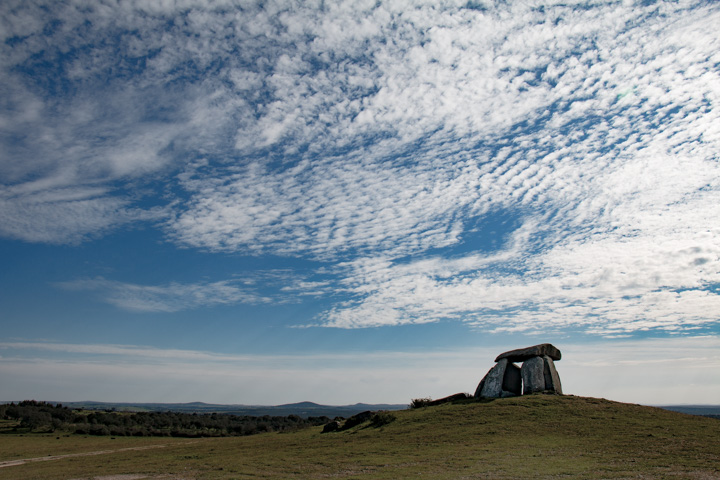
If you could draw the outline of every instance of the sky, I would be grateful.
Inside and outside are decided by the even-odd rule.
[[[473,391],[502,351],[551,342],[564,353],[557,365],[565,393],[643,404],[720,404],[720,35],[720,4],[710,1],[389,1],[4,0],[0,12],[0,400],[183,402],[274,404],[308,401],[327,404],[394,403]]]

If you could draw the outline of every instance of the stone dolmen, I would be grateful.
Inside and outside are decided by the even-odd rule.
[[[554,365],[554,361],[559,361],[562,353],[554,346],[546,343],[526,348],[509,351],[501,354],[495,359],[496,364],[482,379],[475,392],[474,397],[499,398],[542,392],[562,394],[560,379]],[[522,362],[522,366],[518,367],[514,362]]]

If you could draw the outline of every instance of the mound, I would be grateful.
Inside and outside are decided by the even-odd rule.
[[[696,478],[701,479],[720,478],[720,421],[651,407],[619,403],[602,399],[538,394],[519,397],[480,401],[464,400],[460,402],[387,413],[380,422],[377,414],[347,430],[322,434],[321,427],[290,433],[271,433],[247,437],[188,440],[177,439],[151,450],[125,451],[46,462],[30,463],[0,470],[0,478],[90,478],[112,474],[121,475],[142,474],[147,478],[199,478],[208,479],[281,478],[288,479],[331,478],[540,479]],[[45,445],[71,449],[62,442],[76,442],[72,451],[83,451],[78,438],[48,440]],[[0,451],[11,442],[18,439],[0,438]],[[33,452],[35,456],[47,454],[38,443]],[[133,439],[124,439],[123,447],[128,448]],[[99,451],[97,443],[88,443],[88,447]]]

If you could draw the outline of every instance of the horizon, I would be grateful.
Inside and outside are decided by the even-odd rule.
[[[154,405],[191,405],[198,404],[210,406],[229,407],[282,407],[309,404],[322,407],[349,407],[361,405],[373,406],[382,405],[395,406],[393,407],[404,406],[410,407],[410,403],[369,403],[360,402],[342,405],[319,403],[309,400],[277,405],[239,404],[216,404],[199,401],[191,402],[174,403],[154,402],[104,402],[92,400],[69,400],[65,401],[49,400],[23,399],[25,400],[0,400],[0,404],[18,403],[24,401],[32,401],[43,402],[55,405],[78,404],[124,405],[131,406]],[[662,408],[667,407],[677,407],[720,408],[720,403],[716,404],[638,404],[638,405]],[[615,401],[607,398],[601,398],[604,400]],[[563,394],[569,396],[577,396],[570,394]],[[582,397],[585,398],[596,398],[594,397]]]
[[[129,399],[143,403],[184,403],[190,398],[218,404],[279,405],[314,397],[323,404],[394,403],[473,391],[500,352],[550,342],[563,352],[557,367],[565,393],[647,405],[716,404],[720,398],[720,207],[720,3],[708,1],[652,2],[498,2],[461,0],[316,3],[183,0],[142,4],[38,1],[0,4],[0,281],[0,397]]]

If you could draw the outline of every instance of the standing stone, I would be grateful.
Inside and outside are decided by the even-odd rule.
[[[514,396],[522,394],[522,385],[521,368],[513,363],[508,363],[507,367],[504,374],[502,388],[503,392],[500,394],[503,396]]]
[[[499,362],[487,373],[478,386],[473,397],[498,398],[515,396],[522,394],[522,380],[520,368],[516,365],[511,363],[505,358]]]
[[[521,368],[521,373],[523,384],[523,395],[545,391],[545,363],[542,357],[536,356],[524,361]]]
[[[492,368],[488,372],[478,386],[474,396],[476,397],[499,398],[502,393],[502,389],[505,371],[509,362],[505,359],[499,362]]]
[[[562,388],[560,380],[559,375],[554,365],[553,359],[545,355],[543,358],[544,364],[544,368],[545,390],[562,395]]]

